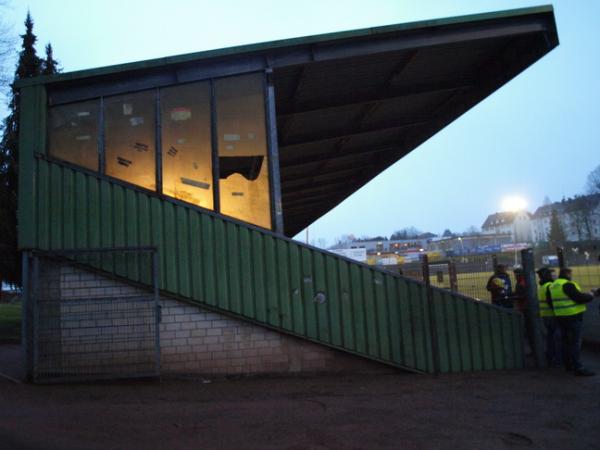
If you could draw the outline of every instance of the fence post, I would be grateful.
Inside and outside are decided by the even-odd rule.
[[[496,273],[497,265],[498,267],[498,261],[497,256],[498,255],[494,254],[492,256],[492,268],[494,273]]]
[[[434,308],[433,293],[431,285],[428,256],[427,254],[421,255],[423,279],[425,286],[428,310],[431,339],[431,343],[433,367],[433,371],[435,375],[439,374],[439,369],[440,365],[439,358],[437,328]]]
[[[32,354],[33,356],[33,342],[31,330],[33,325],[32,322],[32,314],[30,284],[30,269],[31,253],[25,250],[22,254],[22,296],[21,307],[22,311],[21,320],[21,346],[23,366],[26,381],[31,381],[33,373]]]
[[[457,274],[456,263],[451,259],[448,263],[448,268],[450,284],[450,290],[453,292],[458,292],[458,285]]]
[[[155,371],[160,377],[161,358],[160,335],[160,325],[162,321],[162,307],[160,302],[159,269],[159,264],[158,251],[155,247],[150,254],[151,262],[151,273],[153,290],[155,313]]]
[[[525,249],[521,251],[521,259],[526,285],[526,308],[524,312],[525,324],[527,332],[527,336],[529,337],[535,361],[536,368],[544,368],[546,365],[542,335],[540,324],[539,305],[537,295],[537,286],[535,270],[533,249]]]
[[[561,269],[565,267],[566,267],[564,255],[564,251],[562,247],[557,247],[556,251],[558,259],[559,267]]]

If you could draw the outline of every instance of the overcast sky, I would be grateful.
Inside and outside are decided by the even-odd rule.
[[[586,175],[600,163],[599,105],[600,101],[600,0],[556,0],[554,4],[560,46],[480,104],[412,152],[310,227],[311,238],[325,238],[330,243],[341,234],[370,235],[390,235],[394,230],[409,226],[440,234],[446,227],[461,232],[471,225],[480,226],[488,214],[500,210],[503,198],[508,195],[520,195],[526,199],[532,212],[548,196],[554,201],[583,192]],[[538,1],[512,0],[441,0],[413,1],[391,0],[246,1],[56,0],[9,0],[3,19],[12,25],[15,34],[24,32],[22,23],[29,7],[35,23],[34,30],[39,39],[38,52],[48,42],[52,43],[56,57],[65,71],[70,71],[231,46],[345,30],[539,5]]]

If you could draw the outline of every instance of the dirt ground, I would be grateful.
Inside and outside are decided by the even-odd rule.
[[[530,370],[435,376],[416,375],[398,372],[356,375],[321,376],[298,378],[263,378],[228,380],[189,380],[137,381],[91,384],[34,386],[29,384],[16,384],[0,376],[0,449],[34,449],[183,448],[206,449],[220,448],[247,449],[370,449],[391,448],[414,449],[496,449],[519,448],[600,449],[600,377],[578,378],[556,369],[542,371]],[[0,346],[0,373],[19,376],[19,348],[13,345]],[[600,373],[600,354],[585,353],[587,364]]]

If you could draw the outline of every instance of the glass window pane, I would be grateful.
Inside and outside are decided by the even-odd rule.
[[[168,195],[209,209],[213,209],[213,191],[210,107],[210,86],[209,82],[204,82],[166,88],[161,90],[162,171],[163,179],[163,193]]]
[[[155,91],[150,91],[105,98],[105,144],[106,174],[143,187],[154,190],[156,188],[155,169]]]
[[[222,213],[265,228],[271,228],[269,182],[262,73],[221,79],[216,82],[217,117],[220,191],[220,208]]]
[[[49,111],[48,137],[49,141],[48,146],[50,156],[55,157],[92,170],[98,171],[98,126],[97,122],[99,109],[99,100],[95,100],[51,107]]]

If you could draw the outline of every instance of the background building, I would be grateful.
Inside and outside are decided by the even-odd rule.
[[[482,226],[482,234],[510,235],[512,242],[516,243],[523,242],[533,242],[533,233],[531,221],[531,215],[528,211],[522,210],[514,212],[501,212],[492,214],[487,217]]]
[[[532,216],[532,222],[533,234],[535,242],[547,242],[550,231],[550,221],[552,214],[552,210],[556,211],[559,220],[562,226],[567,241],[572,242],[596,240],[600,239],[600,194],[595,194],[563,200],[539,207]]]

